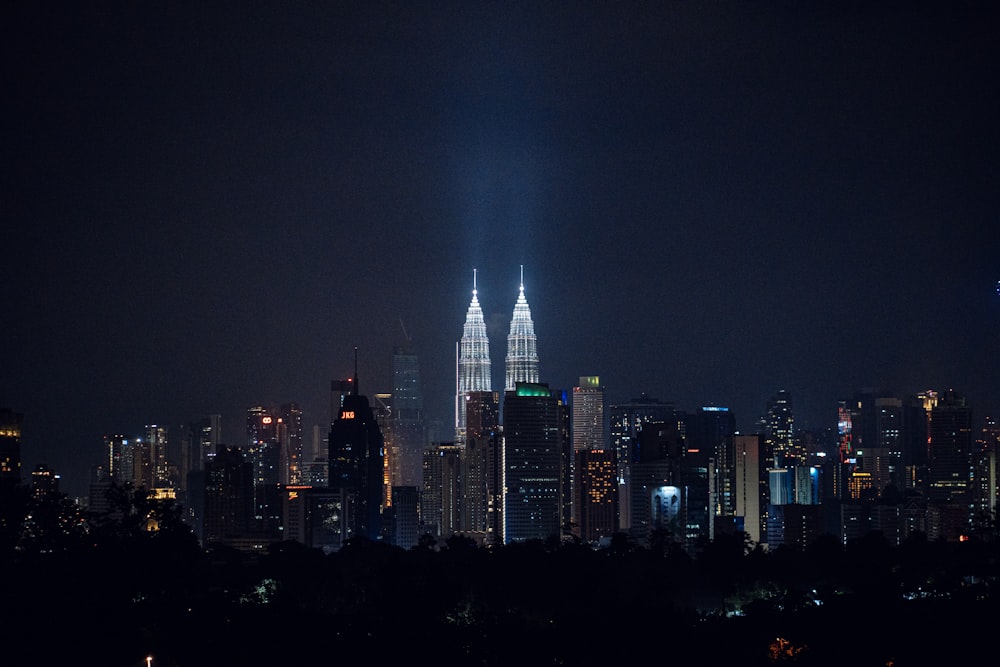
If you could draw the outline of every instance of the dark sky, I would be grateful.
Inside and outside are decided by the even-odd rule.
[[[949,387],[967,396],[978,416],[1000,413],[1000,233],[998,226],[1000,21],[988,2],[367,3],[150,2],[16,3],[3,10],[4,150],[0,405],[22,413],[25,473],[43,461],[62,474],[64,491],[84,493],[88,466],[103,461],[103,434],[139,434],[145,424],[181,425],[209,413],[222,413],[224,440],[242,442],[247,407],[294,401],[303,406],[306,427],[329,424],[330,379],[352,376],[357,346],[361,393],[391,391],[391,351],[407,332],[419,352],[428,414],[452,425],[456,351],[477,268],[480,301],[491,323],[494,388],[502,387],[506,337],[522,267],[538,340],[542,382],[569,390],[581,375],[599,375],[612,404],[646,393],[688,410],[710,404],[730,406],[741,429],[749,429],[777,389],[790,391],[800,427],[834,426],[837,401],[869,386],[905,394]]]

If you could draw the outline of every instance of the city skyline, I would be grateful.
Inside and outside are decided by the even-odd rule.
[[[474,269],[493,360],[503,359],[517,287],[523,281],[537,335],[539,381],[568,391],[584,376],[599,376],[609,405],[646,393],[690,412],[705,404],[730,407],[741,431],[749,430],[778,390],[790,392],[797,427],[835,427],[837,402],[868,386],[901,395],[953,389],[969,399],[977,421],[1000,410],[1000,237],[995,169],[1000,153],[995,113],[996,13],[975,3],[825,7],[724,3],[614,6],[449,5],[225,8],[150,4],[119,11],[70,4],[5,8],[11,115],[3,210],[9,251],[0,269],[8,297],[0,346],[7,354],[0,378],[0,405],[23,414],[23,477],[42,461],[64,476],[70,491],[83,493],[82,475],[102,457],[103,436],[223,414],[223,439],[237,445],[250,406],[299,403],[306,435],[330,427],[330,381],[353,375],[357,347],[361,394],[392,390],[392,348],[406,340],[419,359],[426,414],[450,432],[454,413],[455,357]]]

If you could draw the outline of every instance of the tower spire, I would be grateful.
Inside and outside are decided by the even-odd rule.
[[[524,293],[523,274],[523,265],[521,265],[521,280],[518,297],[514,309],[509,331],[505,378],[505,391],[515,390],[517,382],[526,382],[537,383],[539,379],[537,343],[529,306]]]
[[[356,345],[354,348],[354,367],[355,365],[354,374],[354,386],[353,388],[355,396],[359,394],[358,385],[358,353],[357,355],[358,349]]]
[[[468,308],[462,336],[458,348],[456,406],[456,442],[464,442],[465,422],[465,396],[469,391],[491,391],[491,363],[489,353],[489,344],[483,312],[478,299],[477,280],[477,272],[474,268],[472,297]]]

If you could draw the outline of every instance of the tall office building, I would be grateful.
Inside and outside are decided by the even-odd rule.
[[[203,547],[218,544],[232,545],[237,543],[249,533],[253,524],[253,464],[245,459],[244,452],[237,447],[220,447],[213,458],[206,462],[205,475],[203,532],[202,541]]]
[[[654,532],[660,531],[669,536],[670,541],[679,544],[684,543],[687,495],[682,480],[682,469],[685,445],[685,437],[679,420],[672,418],[663,422],[646,422],[638,433],[637,454],[631,465],[630,495],[631,515],[629,533],[633,539],[642,544],[648,544]]]
[[[212,414],[193,421],[181,430],[181,448],[180,481],[182,490],[186,490],[187,478],[190,473],[204,470],[206,460],[214,455],[220,443],[221,431],[221,414]]]
[[[383,465],[382,486],[383,494],[381,503],[384,508],[391,506],[391,490],[393,485],[392,470],[394,466],[395,450],[395,439],[393,431],[393,408],[392,403],[393,395],[389,393],[374,393],[372,406],[376,422],[383,436]]]
[[[153,424],[145,426],[145,441],[148,446],[149,458],[149,484],[146,488],[164,488],[170,486],[168,455],[168,428]]]
[[[729,408],[721,406],[703,406],[687,418],[687,448],[685,468],[689,493],[689,508],[701,507],[700,521],[706,522],[702,529],[710,539],[714,539],[716,517],[726,517],[729,521],[734,515],[734,494],[735,476],[732,437],[735,432],[735,418]],[[692,511],[688,514],[692,518],[699,516],[699,512]]]
[[[805,452],[799,451],[794,438],[794,418],[791,394],[785,390],[780,390],[768,401],[764,427],[766,453],[768,457],[773,459],[774,464],[784,468],[805,463]]]
[[[245,455],[253,470],[253,494],[254,516],[258,528],[276,535],[281,525],[281,497],[278,486],[281,480],[281,457],[278,420],[269,408],[259,405],[248,407]]]
[[[761,435],[734,435],[733,440],[735,455],[735,509],[737,517],[742,519],[740,527],[747,534],[753,543],[759,544],[764,536],[762,521],[760,466]]]
[[[391,513],[392,519],[389,540],[390,544],[405,549],[411,549],[418,545],[419,533],[419,488],[414,486],[396,486],[392,488]]]
[[[4,407],[0,412],[0,484],[15,486],[21,483],[21,431],[24,415]]]
[[[515,391],[517,382],[535,383],[539,382],[539,365],[536,336],[529,306],[524,293],[523,266],[518,298],[515,304],[508,337],[508,344],[505,362],[505,391]]]
[[[104,435],[104,444],[108,457],[108,476],[111,482],[122,484],[133,481],[133,449],[129,439],[121,434]]]
[[[572,497],[572,523],[579,526],[582,522],[577,501],[581,498],[578,488],[577,452],[584,450],[602,450],[606,449],[605,434],[604,389],[601,385],[599,376],[580,376],[578,385],[572,389],[571,418],[572,455],[569,461],[568,479]]]
[[[434,443],[423,454],[423,491],[420,506],[421,533],[430,534],[436,538],[445,539],[462,531],[462,447],[452,443]]]
[[[890,484],[894,484],[897,489],[901,489],[903,485],[904,412],[902,399],[891,396],[884,396],[876,399],[875,404],[876,411],[878,447],[887,459],[884,471],[880,468],[877,484],[881,493]]]
[[[471,301],[468,309],[461,339],[457,346],[457,356],[455,442],[460,443],[465,441],[465,430],[466,426],[465,405],[468,392],[477,391],[491,391],[491,366],[489,344],[483,312],[478,300],[478,292],[476,286],[476,274],[474,269],[474,281]]]
[[[409,338],[405,336],[406,342],[394,349],[392,364],[393,370],[392,408],[392,430],[393,436],[390,477],[392,486],[407,486],[420,487],[422,483],[422,457],[426,442],[423,397],[418,357]]]
[[[574,452],[578,482],[574,505],[577,509],[580,537],[585,543],[597,544],[609,539],[618,529],[618,487],[614,452],[609,449],[584,448]]]
[[[645,424],[652,422],[666,422],[675,418],[675,407],[673,403],[666,402],[641,394],[638,398],[634,398],[626,403],[611,405],[609,411],[610,448],[615,452],[619,489],[619,528],[627,531],[631,523],[631,502],[630,483],[631,465],[635,460],[639,434]]]
[[[333,382],[334,392],[347,386],[352,387],[352,393],[340,396],[340,410],[331,427],[329,438],[329,483],[331,488],[345,490],[346,538],[363,537],[373,540],[378,540],[381,532],[381,516],[383,497],[384,453],[384,439],[367,396],[358,394],[358,384],[356,376],[349,384]]]
[[[578,451],[582,449],[602,449],[606,448],[605,435],[605,417],[604,388],[600,383],[600,376],[580,376],[579,385],[573,388],[572,397],[572,422],[571,422],[573,450]]]
[[[55,499],[60,492],[59,485],[61,476],[50,469],[45,463],[39,463],[31,474],[32,488],[32,497],[39,500],[48,498]]]
[[[278,413],[278,430],[280,453],[280,461],[279,482],[286,485],[302,485],[303,443],[302,411],[296,403],[285,403],[280,406]]]
[[[503,544],[534,539],[558,538],[561,534],[562,514],[562,491],[561,470],[565,433],[563,427],[564,401],[544,383],[517,382],[515,390],[505,392],[503,424],[503,469],[504,473]]]
[[[928,537],[932,539],[942,538],[956,541],[961,535],[967,535],[971,525],[973,497],[971,485],[972,476],[972,411],[963,397],[951,389],[940,395],[936,406],[932,409],[929,430],[928,476],[929,488],[929,516]]]
[[[499,392],[469,392],[466,413],[466,438],[462,453],[462,530],[469,536],[482,543],[493,543],[499,534],[500,500],[502,496],[500,486],[501,478],[499,440],[500,436],[499,417]]]

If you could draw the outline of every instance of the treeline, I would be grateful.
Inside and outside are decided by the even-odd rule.
[[[993,642],[987,628],[997,616],[998,543],[994,538],[961,543],[929,542],[918,537],[892,548],[877,532],[846,546],[826,537],[804,550],[761,551],[740,535],[719,536],[694,558],[662,538],[643,548],[618,535],[604,550],[570,542],[531,542],[481,549],[462,535],[408,550],[357,539],[331,555],[291,542],[277,543],[260,555],[200,547],[174,503],[149,499],[141,490],[119,488],[107,515],[89,518],[59,498],[35,499],[25,492],[4,492],[2,508],[5,585],[3,624],[8,640],[43,664],[143,666],[150,655],[155,666],[307,664],[365,660],[377,665],[403,661],[449,665],[621,665],[689,659],[710,663],[775,664],[919,665],[974,656]]]

